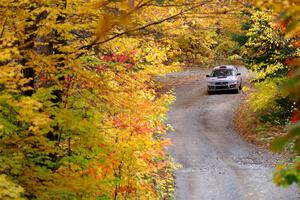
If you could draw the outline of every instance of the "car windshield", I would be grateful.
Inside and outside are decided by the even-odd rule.
[[[218,69],[213,71],[211,76],[214,77],[222,77],[233,76],[234,74],[233,70],[229,69]]]

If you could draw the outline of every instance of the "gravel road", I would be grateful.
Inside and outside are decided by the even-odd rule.
[[[177,100],[169,112],[169,123],[174,127],[175,131],[168,136],[173,140],[174,144],[168,150],[178,163],[184,166],[176,172],[176,199],[185,200],[295,200],[300,198],[297,188],[282,189],[275,186],[272,181],[272,174],[274,169],[274,165],[279,159],[279,157],[263,150],[243,140],[233,129],[233,113],[241,98],[241,94],[224,94],[206,95],[205,71],[194,72],[202,75],[198,80],[180,86],[176,88],[176,94]],[[179,76],[189,75],[185,72],[176,74]]]

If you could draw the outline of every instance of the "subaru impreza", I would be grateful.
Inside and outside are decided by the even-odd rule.
[[[206,75],[207,79],[207,90],[209,94],[210,94],[217,91],[233,91],[237,93],[242,89],[242,79],[241,75],[238,71],[238,68],[234,66],[228,65],[224,65],[220,66],[214,67],[210,75]]]

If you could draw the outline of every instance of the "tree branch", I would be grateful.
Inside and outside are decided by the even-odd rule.
[[[145,6],[149,3],[153,1],[154,0],[149,0],[143,3],[140,3],[143,1],[139,2],[139,3],[136,7],[124,15],[123,18],[127,18],[128,17],[135,12],[141,8]],[[79,50],[85,49],[89,49],[88,50],[95,45],[96,45],[99,39],[100,38],[96,38],[94,41],[87,45],[80,47]],[[112,24],[110,29],[111,29],[118,24],[116,23],[114,23]],[[82,54],[83,53],[79,54],[76,58],[79,58]]]
[[[7,23],[7,18],[5,18],[2,28],[0,35],[0,38],[2,38],[4,34],[5,27]]]
[[[124,31],[120,33],[116,34],[109,38],[102,41],[97,42],[97,41],[87,45],[80,47],[79,50],[85,49],[89,50],[90,49],[95,45],[103,44],[121,36],[125,35],[129,33],[135,32],[141,30],[142,30],[151,26],[163,23],[163,22],[168,21],[174,19],[179,16],[187,13],[190,11],[202,6],[212,1],[210,0],[208,1],[202,2],[202,3],[189,8],[184,10],[182,10],[178,13],[160,20],[153,22],[147,24],[130,30]],[[78,55],[77,58],[81,57],[84,54],[82,53]],[[148,2],[150,2],[149,0]]]

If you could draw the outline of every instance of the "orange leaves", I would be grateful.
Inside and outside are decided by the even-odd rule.
[[[133,8],[133,3],[132,5],[133,0],[129,0],[128,2],[129,4],[129,8],[127,3],[125,3],[125,9],[122,13],[121,11],[114,8],[115,10],[115,12],[109,13],[111,14],[105,13],[103,14],[100,19],[98,25],[97,25],[95,34],[96,38],[95,41],[98,41],[106,37],[109,33],[113,29],[117,26],[126,27],[130,22],[130,20],[128,20],[129,17],[132,12],[131,8]],[[120,4],[121,6],[124,5],[124,1],[122,2],[121,0]]]
[[[138,125],[134,126],[135,131],[139,134],[142,134],[149,133],[153,132],[154,129],[151,126],[150,122],[141,120],[139,120],[138,119],[137,124]]]
[[[116,128],[124,129],[128,129],[133,131],[133,134],[142,134],[153,133],[154,129],[149,121],[144,119],[141,119],[137,117],[133,117],[129,115],[121,115],[123,116],[118,116],[113,118],[113,123]]]
[[[98,41],[106,36],[113,27],[116,24],[113,21],[112,16],[108,15],[109,14],[104,14],[100,20],[95,33],[96,39],[94,40]]]
[[[118,189],[118,192],[122,194],[124,194],[125,197],[127,193],[128,194],[134,193],[138,190],[130,184],[122,186],[121,185]]]
[[[292,46],[296,47],[300,48],[300,40],[296,40],[292,42],[291,45],[294,45]]]

